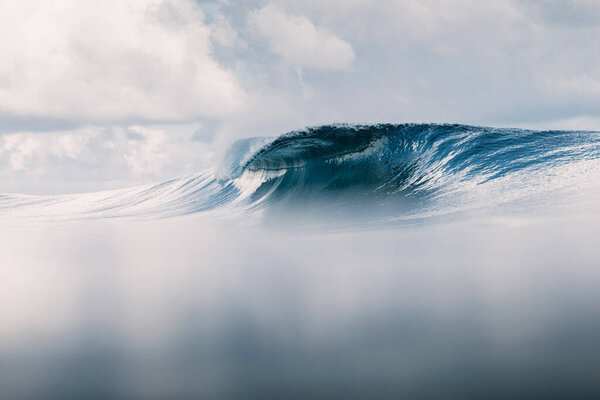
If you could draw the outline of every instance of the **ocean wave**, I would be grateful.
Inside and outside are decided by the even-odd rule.
[[[377,125],[328,125],[291,132],[275,138],[249,138],[234,143],[226,154],[221,165],[198,174],[136,188],[79,195],[53,196],[0,196],[0,214],[5,216],[47,218],[164,217],[208,212],[225,214],[280,210],[322,210],[356,216],[358,206],[388,218],[398,218],[428,215],[436,210],[445,212],[473,208],[475,204],[492,206],[502,202],[513,202],[534,196],[541,198],[554,191],[573,186],[574,179],[584,178],[590,181],[590,174],[599,175],[600,135],[596,132],[572,131],[541,131],[442,124],[381,124]]]

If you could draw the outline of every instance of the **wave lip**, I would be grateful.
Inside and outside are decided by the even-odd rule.
[[[84,218],[131,216],[159,217],[227,210],[244,212],[304,206],[310,208],[317,204],[329,210],[351,210],[352,206],[387,207],[384,215],[396,215],[409,212],[404,205],[409,204],[412,212],[439,207],[468,208],[476,195],[502,189],[502,196],[509,192],[518,199],[521,193],[541,193],[545,177],[560,168],[586,162],[588,173],[598,173],[597,162],[600,157],[600,135],[596,132],[568,131],[540,131],[443,124],[380,124],[376,125],[328,125],[291,132],[275,138],[249,138],[234,143],[226,154],[221,167],[198,174],[143,187],[94,194],[44,197],[20,196],[0,197],[0,213],[45,216],[76,216]],[[487,196],[486,202],[494,203],[494,198]]]

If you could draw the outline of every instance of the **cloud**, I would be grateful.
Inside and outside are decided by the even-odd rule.
[[[45,193],[97,190],[152,182],[202,170],[212,165],[214,156],[209,143],[198,141],[195,136],[204,129],[196,124],[161,126],[91,126],[73,130],[41,133],[21,132],[0,135],[0,185],[3,193],[10,192]]]
[[[586,27],[600,24],[600,3],[596,0],[546,0],[542,1],[530,0],[520,0],[518,1],[529,10],[534,16],[542,19],[548,22],[576,27]]]
[[[488,0],[484,2],[480,0],[381,0],[377,1],[365,0],[307,0],[300,2],[293,0],[272,0],[271,4],[290,10],[295,13],[302,13],[317,21],[330,27],[335,27],[337,32],[371,41],[372,45],[377,46],[381,44],[373,39],[397,42],[410,41],[419,38],[430,38],[437,35],[448,35],[453,36],[465,28],[479,26],[483,23],[490,24],[489,29],[518,20],[522,17],[517,4],[512,0]]]
[[[305,85],[311,89],[304,102],[296,106],[310,125],[324,116],[339,122],[405,122],[416,121],[518,126],[522,122],[545,121],[559,113],[562,119],[588,115],[599,115],[600,98],[595,86],[583,91],[582,77],[598,78],[595,72],[600,66],[599,24],[593,24],[599,6],[592,0],[555,0],[537,3],[529,0],[308,0],[300,2],[292,0],[270,0],[268,7],[294,15],[302,15],[315,26],[335,33],[349,42],[357,55],[350,73],[324,77],[306,71],[294,88],[291,78],[282,74],[278,77],[288,92],[295,91],[297,100],[302,95],[301,86]],[[567,76],[572,89],[568,99],[558,90],[549,90],[549,81],[561,82]],[[269,69],[270,80],[276,82],[277,70]],[[560,9],[566,14],[564,20],[560,20]]]
[[[26,169],[26,163],[30,160],[38,157],[44,152],[40,142],[30,136],[8,135],[2,139],[4,140],[0,149],[0,154],[5,153],[7,154],[7,160],[10,167],[13,171],[20,171]]]
[[[274,5],[268,5],[249,14],[249,24],[257,31],[267,39],[272,50],[283,58],[286,63],[304,67],[326,70],[350,70],[355,59],[355,55],[351,45],[327,30],[316,26],[307,18],[301,15],[288,15]]]
[[[211,30],[211,36],[214,41],[220,45],[226,47],[232,47],[238,44],[239,40],[237,31],[233,28],[228,20],[222,14],[218,14],[209,26]]]
[[[46,1],[40,0],[0,1],[0,113],[93,121],[108,121],[133,119],[158,120],[184,120],[205,117],[223,117],[243,107],[244,93],[232,72],[222,67],[212,56],[209,29],[204,22],[204,15],[198,4],[191,0],[115,0],[93,1],[67,0]]]
[[[164,132],[159,130],[154,130],[138,126],[134,126],[128,129],[131,138],[127,142],[127,151],[124,155],[125,160],[133,173],[138,174],[160,171],[163,165],[167,160],[167,156],[164,150],[166,139]]]
[[[222,154],[232,141],[241,137],[275,135],[305,126],[336,122],[363,123],[392,122],[453,122],[483,125],[541,127],[552,126],[599,129],[600,105],[600,7],[595,0],[377,0],[201,0],[117,0],[95,1],[67,0],[0,1],[0,192],[90,190],[140,183],[196,171],[211,165],[215,154]]]
[[[559,94],[574,94],[582,96],[600,96],[600,79],[584,74],[570,77],[557,77],[547,78],[545,82],[549,91],[558,93]]]

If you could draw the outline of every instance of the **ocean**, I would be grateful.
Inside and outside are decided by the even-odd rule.
[[[145,186],[103,192],[54,196],[0,195],[0,399],[133,399],[406,398],[422,399],[475,398],[599,398],[600,389],[600,132],[541,131],[441,124],[339,125],[306,128],[276,137],[249,138],[234,143],[218,165],[201,172]]]

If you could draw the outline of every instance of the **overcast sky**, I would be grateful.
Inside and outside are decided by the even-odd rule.
[[[277,0],[265,1],[243,0],[0,0],[0,192],[51,193],[99,190],[155,181],[200,170],[214,164],[227,146],[238,137],[274,135],[309,125],[337,122],[445,122],[535,128],[600,129],[600,0]]]

